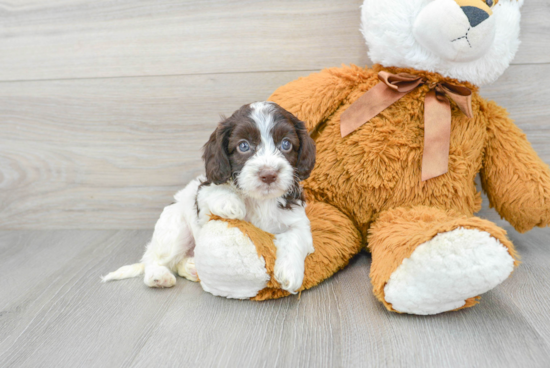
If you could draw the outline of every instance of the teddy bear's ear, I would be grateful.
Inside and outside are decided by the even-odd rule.
[[[225,119],[218,124],[217,128],[211,135],[209,140],[204,146],[203,158],[205,162],[205,169],[208,182],[213,183],[218,185],[227,182],[231,176],[231,164],[229,159],[228,146],[228,142],[233,126],[228,119]]]
[[[300,120],[293,115],[289,113],[290,119],[300,140],[300,145],[296,167],[297,175],[300,181],[304,180],[308,178],[315,165],[316,149],[314,141],[310,136],[306,128],[305,123]]]

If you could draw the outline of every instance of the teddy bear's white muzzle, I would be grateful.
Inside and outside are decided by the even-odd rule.
[[[413,30],[414,37],[420,45],[444,59],[451,61],[468,62],[479,58],[487,52],[494,41],[496,24],[490,8],[480,0],[435,0],[423,8],[414,21]]]

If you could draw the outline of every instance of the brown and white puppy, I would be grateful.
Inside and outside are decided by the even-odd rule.
[[[166,207],[157,222],[152,240],[148,245],[141,263],[124,267],[104,277],[104,281],[133,277],[145,272],[145,284],[151,287],[172,287],[176,281],[172,271],[196,282],[197,275],[193,259],[195,240],[212,213],[223,218],[244,220],[267,232],[274,234],[277,253],[275,268],[275,277],[285,290],[294,293],[301,287],[304,275],[304,261],[306,256],[314,251],[309,221],[305,213],[305,204],[299,181],[308,178],[315,164],[315,146],[303,123],[290,113],[274,103],[268,102],[257,102],[242,107],[229,117],[221,122],[204,147],[204,155],[206,174],[194,180],[175,195],[176,203]],[[241,295],[237,289],[234,295]]]

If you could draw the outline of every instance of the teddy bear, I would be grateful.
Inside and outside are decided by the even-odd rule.
[[[475,306],[480,295],[496,287],[510,275],[518,264],[518,256],[505,231],[493,223],[474,215],[481,207],[481,195],[475,184],[477,174],[493,208],[520,232],[548,225],[550,220],[550,171],[503,108],[479,96],[479,87],[493,82],[507,69],[519,46],[520,10],[524,0],[365,0],[362,7],[362,29],[374,67],[345,66],[326,69],[289,83],[276,90],[269,98],[304,121],[317,146],[317,164],[304,186],[315,251],[307,257],[302,291],[315,286],[345,266],[354,255],[366,248],[372,255],[370,278],[374,294],[389,311],[421,315],[435,314]],[[216,295],[234,297],[236,287],[240,297],[262,300],[287,296],[273,276],[277,251],[271,234],[265,233],[242,221],[212,218],[198,239],[209,254],[196,254],[196,266],[203,288]]]

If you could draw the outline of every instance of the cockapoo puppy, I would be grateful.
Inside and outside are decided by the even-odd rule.
[[[173,272],[193,281],[198,280],[194,259],[195,240],[205,223],[214,215],[224,218],[244,220],[267,232],[275,235],[274,243],[277,249],[275,269],[275,278],[285,290],[294,293],[301,287],[304,275],[304,263],[306,256],[314,251],[309,220],[305,212],[305,202],[299,182],[309,177],[315,163],[315,144],[309,136],[304,123],[275,103],[258,102],[241,107],[231,116],[221,122],[204,147],[204,156],[206,175],[192,181],[182,190],[175,195],[176,203],[165,208],[156,224],[153,236],[140,263],[123,267],[103,277],[103,281],[118,280],[145,274],[144,283],[151,287],[172,287],[177,282]]]

